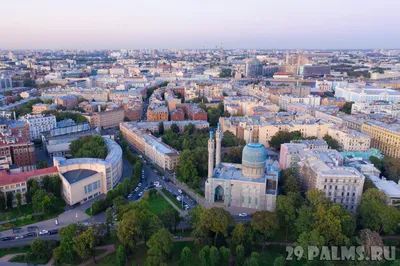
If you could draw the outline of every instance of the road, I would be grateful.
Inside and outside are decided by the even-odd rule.
[[[25,238],[16,240],[2,241],[0,241],[0,249],[3,248],[13,247],[29,245],[35,238],[36,237],[27,237],[29,238]],[[46,240],[50,240],[55,239],[53,240],[58,240],[60,239],[58,235],[40,235],[39,238]]]

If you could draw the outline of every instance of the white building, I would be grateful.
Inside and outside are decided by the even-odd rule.
[[[20,119],[20,120],[24,121],[29,125],[30,133],[31,140],[41,139],[41,133],[44,132],[50,131],[52,129],[56,128],[56,117],[53,115],[32,115],[28,114]]]
[[[335,91],[335,97],[342,97],[346,99],[346,101],[361,102],[383,101],[396,102],[400,102],[400,91],[387,88],[367,86],[352,86],[336,86]]]
[[[321,102],[321,97],[317,96],[310,95],[306,97],[298,97],[290,95],[281,95],[279,99],[279,105],[280,109],[284,110],[288,110],[289,105],[296,104],[298,103],[308,105],[314,107],[320,106]]]

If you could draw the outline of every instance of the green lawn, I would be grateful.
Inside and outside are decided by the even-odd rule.
[[[164,188],[162,188],[162,191],[174,204],[176,206],[180,209],[183,210],[182,205],[182,203],[177,200],[169,191]]]
[[[23,246],[21,247],[16,247],[10,248],[0,249],[0,258],[6,255],[11,254],[25,253],[30,251],[30,250],[29,246]]]
[[[86,209],[85,212],[87,215],[91,216],[91,207],[90,207]]]
[[[14,227],[19,227],[28,225],[42,221],[43,221],[55,218],[59,215],[64,212],[65,203],[63,199],[57,199],[55,203],[57,210],[56,212],[49,214],[45,214],[37,216],[31,216],[31,219],[18,220],[10,223],[12,226],[7,228],[3,228],[0,224],[0,232],[8,230]],[[31,210],[30,211],[27,215],[24,216],[30,215],[33,213],[32,209],[32,205],[25,205],[23,206],[21,207],[21,215],[23,215],[22,213],[22,207],[23,207],[25,211]],[[13,209],[10,213],[14,212],[15,210]]]
[[[167,200],[164,199],[164,197],[158,194],[150,198],[150,197],[146,200],[148,201],[150,206],[150,210],[154,213],[160,213],[165,209],[171,207],[172,207]]]

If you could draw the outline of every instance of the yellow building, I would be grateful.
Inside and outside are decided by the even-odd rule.
[[[400,158],[400,124],[388,124],[377,121],[371,120],[363,123],[361,127],[361,132],[367,134],[372,137],[371,146],[373,148],[379,149],[382,153],[382,154],[396,158]]]

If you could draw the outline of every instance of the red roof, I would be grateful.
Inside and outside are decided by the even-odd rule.
[[[57,167],[52,166],[54,167],[51,167],[25,172],[16,173],[10,174],[5,170],[0,171],[0,186],[8,185],[11,184],[24,182],[28,180],[30,178],[38,176],[47,175],[58,173],[58,171]]]

